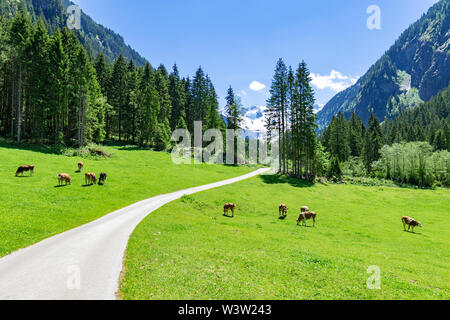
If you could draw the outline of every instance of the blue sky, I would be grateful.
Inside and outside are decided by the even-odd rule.
[[[220,104],[223,105],[227,88],[230,84],[241,96],[244,106],[265,105],[276,61],[281,57],[295,68],[301,60],[305,60],[313,75],[313,83],[318,104],[323,105],[339,91],[356,81],[394,42],[405,29],[427,11],[438,0],[225,0],[73,0],[97,22],[121,34],[128,43],[155,66],[163,62],[170,71],[175,61],[182,75],[192,75],[200,65],[210,76],[220,97]],[[381,11],[381,30],[369,30],[367,26],[367,7],[377,5]]]

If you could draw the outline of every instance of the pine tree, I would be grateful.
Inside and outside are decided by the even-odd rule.
[[[33,110],[30,115],[29,136],[38,139],[38,141],[43,141],[49,134],[48,130],[49,126],[47,119],[49,111],[48,109],[47,98],[49,95],[49,89],[50,85],[49,80],[49,55],[48,51],[49,47],[49,37],[45,28],[43,21],[40,19],[34,29],[33,32],[29,54],[30,58],[27,68],[29,72],[28,74],[27,93],[30,110]]]
[[[371,164],[376,161],[380,158],[380,150],[382,146],[382,140],[383,140],[379,121],[374,114],[371,114],[369,121],[368,128],[366,132],[363,153],[363,157],[364,163],[366,167],[367,172],[370,173],[372,168],[371,169]]]
[[[350,150],[348,134],[348,129],[346,120],[344,115],[340,111],[337,116],[335,116],[330,124],[329,129],[330,130],[328,143],[329,147],[329,152],[333,155],[337,156],[340,162],[342,162],[347,160],[350,154]]]
[[[271,95],[267,102],[267,120],[266,127],[268,131],[277,130],[281,156],[279,162],[281,172],[286,174],[286,125],[287,107],[288,99],[287,94],[288,89],[287,68],[282,59],[279,59],[277,63],[270,91]]]
[[[108,90],[110,89],[111,69],[110,65],[106,63],[105,55],[99,54],[96,59],[94,63],[94,68],[95,66],[97,80],[100,86],[101,92],[106,99],[108,100],[111,94]],[[111,130],[111,115],[112,109],[109,104],[105,103],[104,108],[105,137],[108,139],[110,138]]]
[[[123,140],[122,139],[123,127],[123,115],[127,105],[127,88],[128,90],[127,79],[128,67],[123,56],[121,54],[114,64],[113,69],[110,80],[109,90],[110,94],[108,97],[109,101],[113,108],[113,115],[114,119],[110,119],[109,132],[107,134],[117,133],[119,141]]]
[[[171,129],[174,130],[178,128],[178,124],[185,124],[186,114],[185,105],[186,107],[186,96],[185,87],[183,83],[180,78],[178,68],[176,64],[173,66],[173,70],[169,77],[169,92],[171,100],[172,107],[171,120]]]
[[[242,118],[242,107],[238,98],[234,93],[234,91],[231,86],[230,86],[227,92],[226,101],[227,104],[225,110],[225,114],[227,121],[227,129],[236,130],[241,129],[243,119]]]
[[[192,82],[191,89],[191,96],[190,107],[191,119],[192,123],[188,123],[189,131],[193,132],[194,128],[194,121],[205,121],[208,110],[207,103],[206,104],[207,96],[207,82],[206,77],[201,67],[199,67]]]
[[[206,120],[208,129],[215,129],[224,130],[225,126],[222,119],[220,117],[218,110],[219,106],[218,97],[216,91],[212,82],[208,76],[207,81],[207,101],[208,107],[207,118]]]
[[[51,119],[52,139],[55,144],[64,143],[64,135],[65,99],[65,88],[68,71],[68,58],[63,47],[62,36],[61,32],[57,31],[53,36],[50,42],[49,57],[49,69],[50,79],[49,102]]]
[[[17,142],[21,141],[22,118],[23,104],[24,76],[27,70],[26,69],[28,57],[27,53],[30,46],[31,24],[28,14],[22,9],[12,22],[10,37],[11,44],[14,49],[13,54],[13,58],[15,74],[13,81],[13,103],[16,107],[17,135]]]

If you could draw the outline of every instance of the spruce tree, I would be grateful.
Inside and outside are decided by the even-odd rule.
[[[121,54],[114,64],[113,69],[110,80],[109,90],[110,94],[108,98],[109,98],[109,103],[112,105],[114,114],[113,119],[110,119],[110,123],[108,129],[107,135],[118,134],[118,140],[121,141],[123,132],[123,115],[127,105],[127,91],[128,87],[127,82],[128,67],[124,58]]]

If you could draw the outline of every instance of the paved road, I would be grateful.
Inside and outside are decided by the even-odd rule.
[[[108,300],[115,299],[115,294],[118,289],[118,281],[122,267],[123,258],[129,237],[135,228],[148,214],[164,205],[185,195],[191,194],[244,180],[266,172],[269,169],[260,169],[249,174],[228,180],[157,196],[137,203],[109,214],[95,221],[48,239],[0,259],[0,299],[36,300],[51,300],[55,299],[66,300]]]

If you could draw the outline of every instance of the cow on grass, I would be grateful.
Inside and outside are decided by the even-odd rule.
[[[23,177],[24,176],[24,172],[30,172],[30,176],[32,176],[34,175],[34,171],[35,167],[32,165],[23,165],[18,168],[15,175],[16,175],[16,178],[20,173]]]
[[[63,184],[67,185],[68,183],[70,186],[71,182],[71,178],[70,178],[69,174],[66,173],[62,173],[58,175],[58,182],[59,186],[62,186]]]
[[[104,185],[106,181],[107,177],[107,174],[104,172],[103,171],[100,175],[98,180],[98,184]]]
[[[317,215],[315,212],[308,211],[304,211],[302,210],[297,221],[297,225],[299,225],[302,221],[303,223],[303,224],[306,228],[306,221],[312,219],[313,221],[313,227],[315,227],[315,226]]]
[[[97,183],[97,179],[95,173],[86,173],[85,176],[85,185],[92,185]]]
[[[286,218],[288,210],[288,208],[286,204],[280,204],[279,209],[279,218],[282,219]]]
[[[234,211],[236,207],[237,206],[233,203],[226,203],[224,206],[224,216],[228,216],[228,213],[231,209],[232,215],[233,218],[234,216]]]
[[[412,227],[412,231],[414,234],[414,228],[418,226],[418,227],[422,227],[422,224],[418,221],[412,218],[407,216],[403,216],[402,218],[403,228],[404,226],[404,231],[406,231],[406,225],[408,225],[408,230],[409,232]]]

